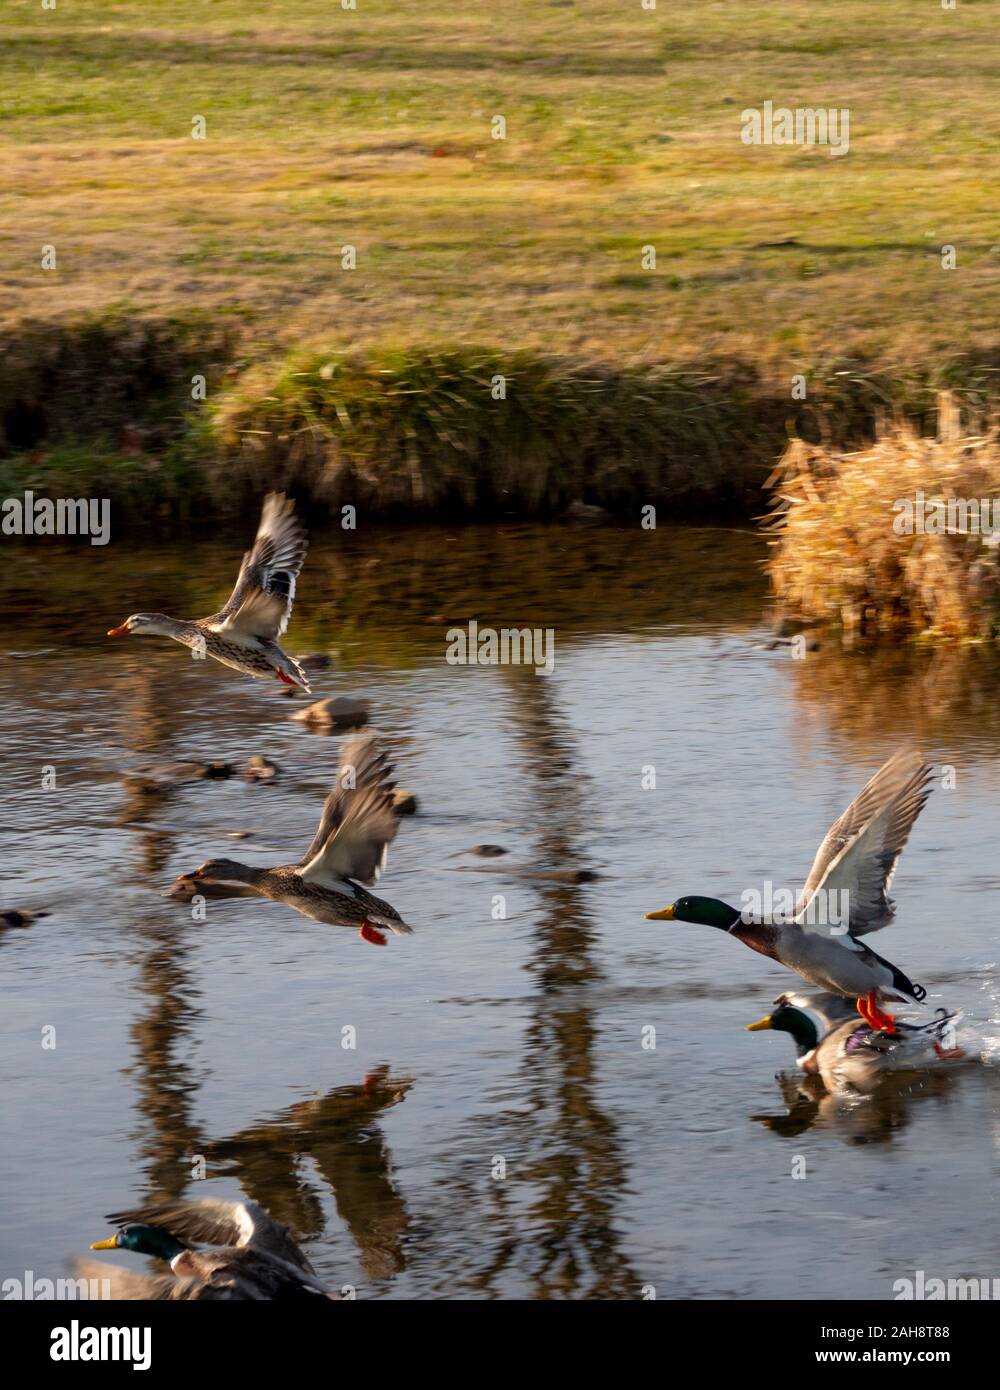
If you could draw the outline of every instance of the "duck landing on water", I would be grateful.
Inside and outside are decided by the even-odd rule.
[[[735,937],[747,946],[794,971],[820,989],[855,1000],[858,1013],[874,1031],[895,1032],[894,1017],[881,1011],[882,1000],[901,1000],[921,1004],[927,991],[866,945],[860,938],[887,925],[896,910],[888,894],[898,860],[914,824],[930,793],[931,768],[915,749],[903,749],[891,757],[864,787],[827,833],[816,855],[807,880],[791,914],[751,916],[717,899],[686,895],[664,909],[646,914],[648,920],[675,920],[717,927]],[[848,904],[845,920],[818,925],[814,907],[835,902]]]
[[[262,1207],[251,1201],[238,1202],[220,1199],[180,1200],[159,1198],[134,1209],[108,1216],[109,1223],[120,1226],[115,1235],[91,1245],[94,1250],[124,1249],[166,1261],[170,1272],[146,1273],[92,1260],[74,1260],[74,1271],[80,1277],[109,1282],[112,1298],[138,1300],[220,1300],[231,1301],[308,1300],[335,1299],[339,1296],[328,1292],[290,1233]],[[194,1248],[195,1241],[223,1247],[201,1251]]]
[[[833,994],[786,993],[778,996],[769,1014],[746,1027],[748,1031],[772,1030],[789,1034],[795,1044],[797,1067],[807,1074],[819,1076],[830,1094],[858,1093],[870,1094],[884,1077],[902,1071],[931,1069],[966,1058],[966,1050],[957,1044],[956,1030],[962,1014],[940,1009],[929,1023],[916,1025],[897,1020],[893,1033],[861,1023],[848,1000]]]

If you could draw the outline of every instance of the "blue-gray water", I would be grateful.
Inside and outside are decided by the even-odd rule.
[[[207,613],[225,593],[242,544],[50,551],[36,540],[5,579],[1,697],[4,727],[3,906],[48,908],[52,915],[1,937],[0,1072],[6,1119],[0,1213],[0,1278],[65,1274],[69,1257],[108,1233],[103,1214],[155,1192],[253,1195],[287,1221],[331,1286],[356,1285],[359,1297],[642,1297],[708,1296],[882,1299],[917,1268],[939,1277],[997,1273],[1000,1123],[997,823],[1000,783],[997,663],[972,652],[845,653],[825,643],[798,662],[785,647],[767,650],[760,542],[739,532],[570,530],[516,527],[314,538],[287,644],[292,652],[335,650],[334,666],[314,677],[314,693],[363,696],[421,810],[403,823],[380,889],[419,930],[380,949],[267,902],[210,902],[205,923],[162,895],[176,875],[219,853],[263,864],[297,859],[312,836],[340,743],[288,720],[301,702],[157,639],[107,640],[104,631],[138,608]],[[643,912],[699,889],[731,899],[764,879],[800,885],[826,827],[886,755],[910,736],[958,771],[955,790],[936,789],[904,854],[894,889],[900,913],[877,947],[928,988],[930,1003],[964,1008],[971,1060],[864,1101],[808,1101],[796,1096],[787,1037],[743,1030],[794,977],[715,932],[643,919]],[[556,673],[446,665],[444,632],[474,616],[481,624],[553,626]],[[274,785],[183,778],[171,770],[185,759],[242,762],[261,751],[280,765]],[[159,793],[121,779],[131,769],[164,786]],[[497,859],[467,853],[484,842],[508,849]],[[209,1178],[189,1180],[194,1156],[205,1156]]]

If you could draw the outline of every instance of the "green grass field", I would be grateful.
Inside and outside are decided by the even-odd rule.
[[[361,0],[349,11],[336,0],[73,0],[7,0],[2,22],[4,185],[0,293],[7,322],[123,305],[136,312],[207,310],[251,326],[257,344],[483,344],[551,349],[586,358],[695,361],[724,352],[789,370],[826,354],[852,353],[884,363],[987,350],[994,343],[1000,252],[995,190],[1000,154],[1000,60],[994,3],[964,0],[950,13],[935,0],[774,0],[770,3],[662,0],[650,11],[637,0]],[[748,147],[740,142],[742,108],[775,104],[851,109],[851,151],[839,159],[820,147]],[[957,269],[942,270],[938,248],[956,245]],[[342,245],[357,246],[357,270],[341,269]],[[56,246],[57,270],[40,269],[42,245]],[[656,271],[641,269],[642,246],[656,247]],[[491,139],[491,118],[505,116],[507,139]],[[194,116],[206,117],[207,139],[191,139]]]
[[[165,506],[216,505],[275,476],[321,500],[362,488],[371,507],[551,510],[580,495],[617,508],[647,498],[696,509],[716,501],[752,512],[788,431],[849,443],[868,436],[884,410],[924,423],[938,385],[952,386],[970,418],[998,402],[1000,241],[995,192],[1000,154],[1000,50],[991,0],[963,0],[950,12],[936,0],[659,1],[651,11],[638,0],[359,0],[353,11],[332,0],[57,0],[9,0],[0,19],[0,137],[6,177],[0,189],[0,483],[46,487],[108,475],[126,503],[158,484]],[[744,145],[742,111],[764,105],[848,109],[851,148]],[[488,386],[493,372],[513,373],[508,404],[493,403]],[[207,403],[192,407],[189,382],[196,371],[209,380]],[[791,377],[808,375],[809,402],[792,403]],[[943,268],[942,246],[955,247],[955,269]],[[56,268],[42,268],[43,247],[55,247]]]

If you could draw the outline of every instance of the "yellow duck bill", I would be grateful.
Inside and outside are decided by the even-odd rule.
[[[660,910],[646,913],[645,920],[674,920],[674,906],[671,905]]]
[[[745,1031],[760,1031],[772,1028],[772,1017],[768,1015],[751,1024],[747,1025]]]

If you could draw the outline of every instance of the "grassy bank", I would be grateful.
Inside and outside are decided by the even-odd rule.
[[[835,359],[809,369],[807,399],[791,400],[790,382],[743,361],[613,364],[536,351],[478,347],[341,350],[313,348],[264,357],[253,339],[199,320],[142,320],[112,315],[56,325],[43,323],[9,336],[0,358],[0,491],[109,496],[134,524],[254,509],[267,488],[286,487],[320,510],[351,504],[367,517],[555,515],[577,501],[633,516],[646,504],[668,509],[671,520],[718,515],[751,517],[764,506],[764,483],[790,435],[845,448],[872,437],[880,421],[893,416],[924,430],[933,421],[937,388],[961,381],[955,395],[968,417],[982,417],[997,399],[998,367],[956,359],[928,370],[893,373]]]

